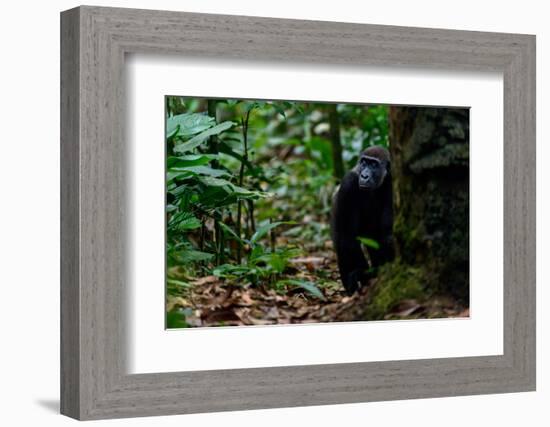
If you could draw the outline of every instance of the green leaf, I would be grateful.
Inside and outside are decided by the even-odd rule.
[[[179,144],[174,147],[174,152],[178,153],[182,153],[190,151],[202,144],[205,140],[214,135],[217,135],[222,132],[228,129],[234,125],[234,123],[230,121],[226,121],[208,129],[195,136],[186,142]]]
[[[286,119],[286,115],[284,107],[284,104],[276,102],[274,102],[271,104],[276,111]]]
[[[257,108],[261,108],[267,103],[264,101],[243,101],[244,109],[245,111],[250,112],[254,109]]]
[[[178,262],[184,264],[190,262],[206,261],[212,259],[214,255],[212,254],[195,250],[180,250],[182,251],[177,251],[171,254]]]
[[[173,187],[167,188],[167,192],[173,195],[177,198],[179,198],[186,195],[193,191],[193,188],[188,185],[184,184],[182,185],[176,186],[173,183]]]
[[[366,246],[377,250],[378,248],[379,250],[380,246],[378,242],[372,239],[365,237],[357,237],[357,241],[358,240],[363,244]]]
[[[260,259],[265,253],[263,246],[259,245],[255,245],[257,246],[254,246],[249,256],[249,260],[252,262],[256,262],[256,260]]]
[[[225,170],[221,169],[215,169],[208,166],[200,165],[198,166],[174,167],[169,170],[169,173],[174,172],[188,172],[192,173],[196,175],[202,175],[214,177],[220,177],[222,176],[231,177],[231,174]]]
[[[268,198],[273,196],[273,194],[271,193],[261,191],[249,190],[232,184],[232,189],[235,195],[243,199],[251,199]]]
[[[219,152],[222,153],[226,154],[238,160],[242,163],[245,163],[245,165],[249,170],[253,170],[254,169],[252,164],[240,154],[236,152],[232,149],[230,145],[225,142],[221,141],[218,147],[219,148]]]
[[[215,125],[215,119],[205,114],[195,113],[186,113],[167,118],[166,126],[166,136],[168,139],[176,136],[179,137],[188,137],[204,131]]]
[[[167,280],[167,284],[170,285],[187,288],[191,287],[191,285],[190,283],[179,280],[168,278]]]
[[[218,224],[226,234],[228,234],[234,239],[242,246],[245,244],[245,240],[238,236],[236,232],[231,228],[224,223],[218,220]]]
[[[205,185],[209,186],[218,187],[222,187],[227,186],[232,187],[233,185],[231,182],[224,179],[207,176],[200,176],[200,178],[199,178]]]
[[[297,286],[303,289],[307,292],[316,297],[322,300],[325,300],[325,296],[323,294],[319,289],[313,282],[301,280],[291,279],[281,281],[281,283],[286,284]]]
[[[263,237],[271,230],[283,224],[294,224],[296,223],[292,221],[289,221],[285,222],[278,222],[268,223],[258,228],[256,232],[251,236],[250,242],[253,246],[257,241]]]
[[[186,317],[180,310],[174,310],[167,313],[166,322],[168,329],[179,328],[187,328],[191,326],[186,322]]]
[[[259,191],[249,190],[231,183],[225,179],[207,176],[199,176],[200,181],[207,186],[212,187],[223,187],[227,191],[231,191],[230,195],[243,199],[254,199],[271,197],[273,195],[270,193]]]
[[[179,212],[171,217],[169,223],[168,222],[169,227],[174,227],[181,231],[196,229],[201,227],[201,221],[192,214],[188,212]]]
[[[173,181],[177,179],[182,180],[189,177],[196,176],[193,172],[185,170],[179,171],[175,171],[169,170],[166,175],[166,179],[168,184],[173,182]]]
[[[184,167],[204,165],[208,164],[212,160],[217,158],[219,156],[211,154],[198,155],[190,154],[192,155],[176,156],[172,156],[168,157],[166,165],[168,169],[175,167]]]
[[[283,272],[286,268],[288,264],[288,259],[281,254],[276,252],[269,252],[271,253],[266,253],[254,259],[254,262],[257,263],[262,261],[266,263],[271,269],[273,271],[279,274]],[[260,248],[260,245],[256,246]]]
[[[290,109],[292,108],[296,110],[299,114],[304,114],[304,111],[300,104],[301,103],[295,102],[283,101],[284,106],[285,104],[286,109]]]
[[[248,267],[228,264],[222,264],[213,270],[212,274],[218,277],[226,278],[239,277],[247,274],[251,271]]]

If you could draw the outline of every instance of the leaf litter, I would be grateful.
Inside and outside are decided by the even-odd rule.
[[[339,281],[336,262],[330,251],[290,260],[293,272],[282,289],[249,283],[240,284],[211,275],[184,279],[192,286],[180,288],[177,295],[169,294],[166,301],[167,311],[176,311],[184,315],[188,327],[296,324],[353,321],[365,319],[368,306],[377,279],[372,279],[369,286],[360,290],[352,296],[346,295]],[[383,318],[389,320],[452,317],[469,317],[469,310],[461,306],[451,298],[443,296],[434,296],[422,301],[407,299],[397,302]],[[297,279],[316,284],[321,294],[316,296],[304,288],[293,284]]]

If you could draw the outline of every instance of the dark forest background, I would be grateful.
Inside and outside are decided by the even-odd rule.
[[[469,109],[448,108],[400,107],[304,102],[194,99],[168,96],[166,100],[166,192],[167,328],[209,326],[246,325],[469,316]],[[343,174],[354,166],[361,151],[372,144],[388,147],[391,153],[394,192],[396,260],[382,267],[369,286],[353,296],[346,296],[340,283],[329,230],[331,198]],[[367,240],[363,242],[375,248],[378,242]]]

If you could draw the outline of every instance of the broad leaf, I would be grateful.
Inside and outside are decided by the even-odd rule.
[[[198,155],[190,154],[192,155],[176,156],[172,156],[167,158],[166,166],[169,169],[173,167],[184,167],[195,166],[206,165],[212,160],[216,159],[219,156],[211,154]]]
[[[197,147],[203,143],[207,139],[212,136],[217,135],[222,132],[228,129],[234,125],[234,123],[230,121],[226,121],[208,129],[195,136],[186,142],[178,144],[174,147],[174,152],[179,153],[189,152]]]
[[[175,179],[183,180],[186,178],[193,177],[191,176],[196,176],[196,174],[190,171],[185,170],[181,171],[176,171],[168,170],[166,176],[167,183],[172,183]]]
[[[271,104],[273,107],[277,112],[278,113],[286,119],[286,115],[285,108],[283,103],[275,102],[274,102]]]
[[[183,231],[196,229],[201,227],[201,221],[192,214],[188,212],[179,212],[171,217],[168,225],[171,227],[176,227],[178,230]]]
[[[322,300],[325,300],[325,296],[323,294],[319,289],[313,282],[293,279],[291,279],[282,281],[282,283],[297,286],[303,289],[312,295]]]
[[[251,244],[255,244],[258,240],[265,236],[269,231],[283,224],[294,224],[294,222],[290,221],[288,222],[278,222],[268,223],[258,228],[257,230],[252,236],[250,240]]]
[[[222,229],[225,233],[229,235],[234,239],[242,246],[244,245],[245,241],[240,237],[239,237],[235,231],[224,223],[218,220],[218,224]]]
[[[231,177],[231,174],[225,170],[221,169],[215,169],[208,166],[200,165],[198,166],[179,167],[174,167],[169,170],[169,173],[174,172],[188,172],[192,173],[196,175],[201,175],[210,176],[215,178],[224,176]]]
[[[191,287],[191,284],[183,281],[170,278],[167,279],[167,284],[170,285],[174,285],[174,286],[187,288]]]
[[[211,259],[214,255],[210,253],[203,252],[195,250],[182,250],[169,254],[173,257],[180,263],[183,264],[190,262],[206,261]]]
[[[256,260],[258,260],[264,255],[265,251],[263,246],[261,245],[258,245],[254,246],[249,256],[249,260],[252,262],[256,262]]]
[[[358,240],[363,244],[368,247],[378,250],[380,247],[380,246],[378,242],[372,239],[365,237],[357,237],[357,241]]]
[[[204,184],[208,186],[221,187],[227,186],[232,187],[232,183],[231,182],[224,179],[214,177],[206,176],[200,176],[200,178],[199,178]]]
[[[286,268],[288,264],[288,259],[281,254],[276,252],[271,252],[263,255],[255,259],[255,262],[260,261],[264,262],[275,272],[279,274],[283,272]]]
[[[242,187],[236,186],[238,185],[232,185],[232,189],[235,195],[242,199],[249,199],[268,198],[273,196],[273,194],[272,193],[254,190],[249,190]]]
[[[167,118],[166,126],[166,138],[181,137],[183,138],[195,135],[208,129],[215,125],[215,120],[214,118],[204,114],[194,113],[186,113]]]
[[[237,277],[242,276],[247,274],[251,271],[248,267],[229,264],[224,264],[215,268],[212,273],[218,277],[226,278]]]
[[[244,162],[247,169],[252,170],[254,169],[253,165],[251,164],[249,160],[245,160],[243,156],[239,153],[235,152],[230,145],[225,142],[220,142],[219,146],[218,146],[220,154],[221,153],[223,153],[234,158],[238,160],[242,163]]]

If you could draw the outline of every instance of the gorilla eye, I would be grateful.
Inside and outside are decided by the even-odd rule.
[[[372,168],[380,166],[379,165],[379,164],[376,160],[372,159],[364,158],[364,165],[366,165]]]

